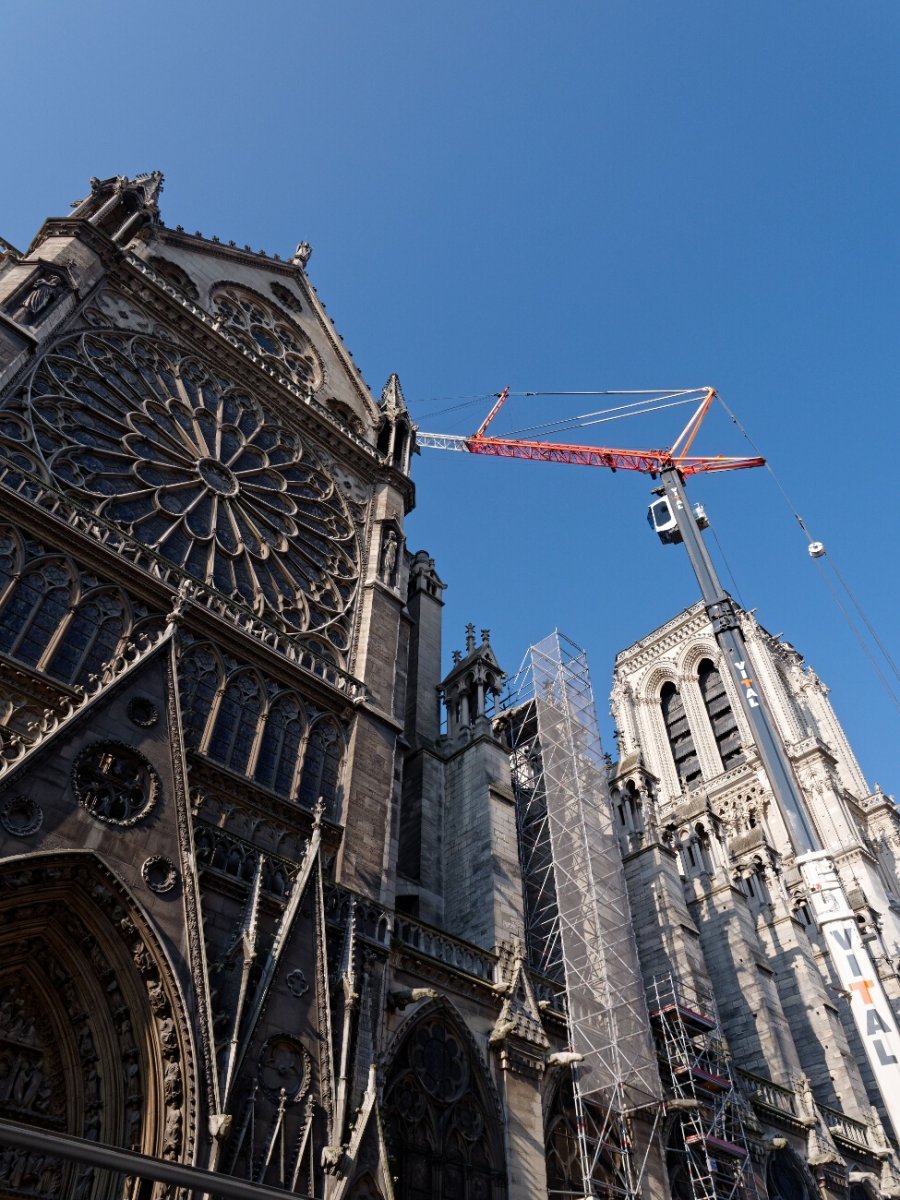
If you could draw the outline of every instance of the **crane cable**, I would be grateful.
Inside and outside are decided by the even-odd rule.
[[[504,436],[513,437],[523,433],[542,430],[547,433],[565,432],[569,428],[584,428],[630,417],[638,416],[688,404],[696,404],[696,396],[692,394],[685,398],[672,399],[670,395],[664,396],[656,396],[654,400],[644,400],[548,422],[519,428]],[[663,399],[670,402],[662,403]]]
[[[823,580],[836,606],[843,616],[855,638],[896,708],[900,711],[900,699],[881,669],[879,664],[828,576],[821,558],[826,558],[841,586],[858,613],[864,625],[895,677],[900,683],[900,670],[830,555],[826,554],[814,558]],[[792,503],[784,487],[767,459],[766,467],[785,503],[807,540],[808,545],[814,545],[815,541],[802,517]],[[722,408],[757,455],[764,457],[742,424],[721,398],[717,395]]]

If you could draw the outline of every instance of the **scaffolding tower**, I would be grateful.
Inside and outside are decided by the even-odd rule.
[[[673,1193],[689,1194],[692,1200],[757,1200],[757,1191],[742,1114],[743,1101],[734,1081],[729,1053],[721,1032],[712,996],[689,987],[669,973],[655,978],[649,990],[650,1019],[657,1043],[669,1111],[676,1114],[679,1123],[668,1146],[669,1172]]]
[[[509,745],[516,804],[526,910],[526,934],[531,966],[564,982],[571,1050],[577,1057],[572,1070],[583,1194],[636,1200],[660,1111],[662,1091],[636,948],[620,851],[614,827],[586,654],[557,632],[530,648],[514,680],[500,720]],[[638,1135],[633,1118],[639,1113],[647,1120]]]

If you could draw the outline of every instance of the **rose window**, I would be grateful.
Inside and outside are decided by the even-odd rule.
[[[321,387],[323,380],[322,368],[312,347],[299,329],[285,321],[279,313],[254,294],[234,288],[217,291],[214,300],[214,312],[223,324],[253,351],[271,362],[305,390],[314,391]]]
[[[251,396],[176,349],[145,337],[91,332],[59,342],[43,359],[31,382],[30,415],[36,441],[51,476],[93,509],[197,579],[293,631],[323,631],[338,650],[347,648],[346,622],[358,578],[358,550],[352,521],[337,489],[308,446],[276,424]]]

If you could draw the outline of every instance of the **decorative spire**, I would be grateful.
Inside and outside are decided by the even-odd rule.
[[[392,373],[382,391],[380,404],[387,414],[394,416],[408,412],[404,396],[397,373]]]
[[[475,638],[475,625],[470,623],[466,627],[466,651],[467,655],[473,653],[476,647]]]
[[[137,233],[148,225],[159,225],[160,217],[158,203],[164,180],[162,172],[154,171],[137,175],[131,179],[124,176],[116,176],[103,180],[91,178],[91,194],[73,205],[73,217],[87,220],[121,245],[127,245]]]

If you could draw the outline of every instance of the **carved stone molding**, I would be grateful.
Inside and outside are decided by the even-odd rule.
[[[160,793],[159,776],[144,755],[126,744],[112,741],[94,742],[81,751],[72,767],[72,787],[77,800],[95,818],[108,824],[121,827],[131,827],[147,817],[155,805]]]
[[[0,810],[0,824],[10,835],[23,838],[31,836],[39,830],[43,822],[43,811],[41,807],[32,797],[25,795],[18,795],[7,799]]]
[[[170,859],[155,854],[145,860],[141,868],[141,875],[150,890],[158,894],[165,894],[173,890],[177,882],[178,875],[175,866]]]

